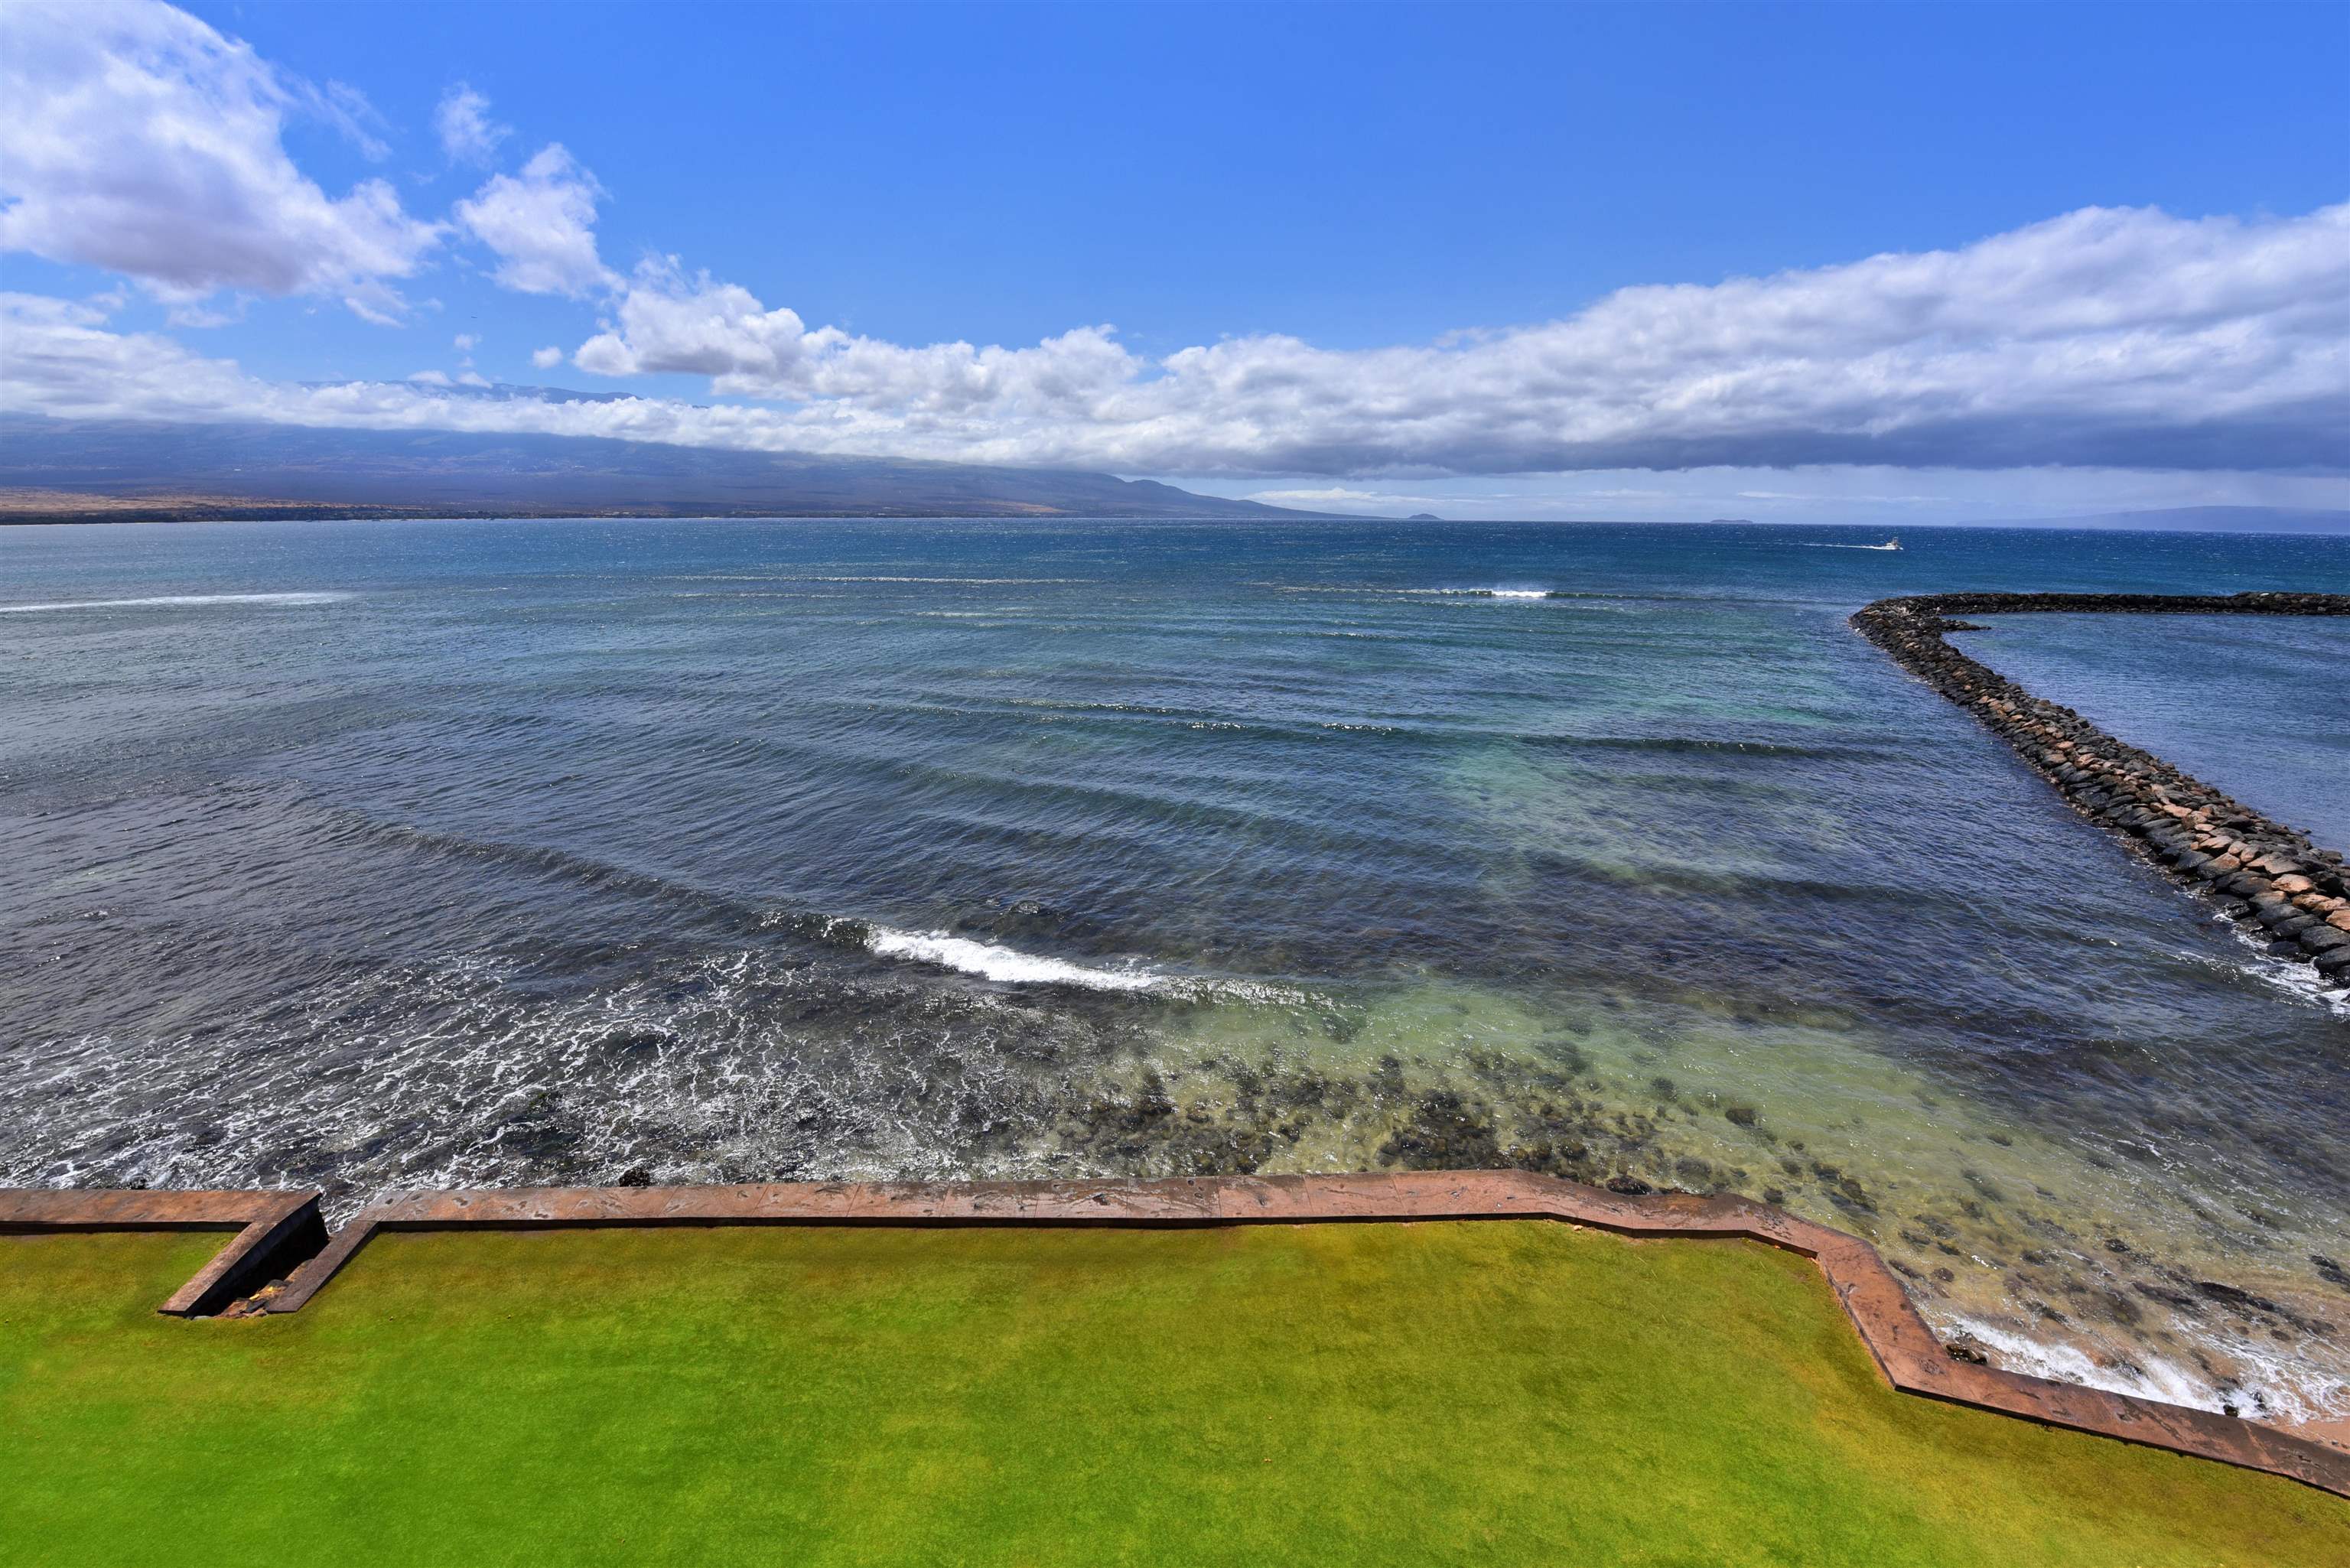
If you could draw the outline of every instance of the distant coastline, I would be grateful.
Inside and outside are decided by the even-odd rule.
[[[716,521],[769,519],[834,521],[951,518],[958,521],[1091,519],[1096,514],[1039,506],[955,512],[927,506],[895,510],[868,507],[830,510],[762,508],[744,511],[702,507],[669,508],[648,506],[532,508],[525,506],[472,507],[335,504],[256,497],[188,495],[76,494],[0,490],[0,526],[306,521],[315,522],[572,520]],[[1263,521],[1255,513],[1128,514],[1121,521]],[[1322,521],[1320,514],[1294,514],[1304,521]]]
[[[1193,492],[1155,480],[1080,471],[682,446],[608,438],[418,430],[338,429],[273,424],[84,421],[0,413],[0,524],[118,522],[452,520],[517,518],[996,518],[1470,524],[1482,520],[1315,511]],[[1871,517],[1849,523],[1717,517],[1709,522],[1612,517],[1485,520],[1581,524],[1882,529],[1975,528],[2270,534],[2350,537],[2350,510],[2199,506],[2023,519]]]
[[[775,518],[806,520],[1086,520],[1243,522],[1281,519],[1313,523],[1500,525],[1512,520],[1313,513],[1235,502],[1227,512],[1204,504],[1196,509],[1125,512],[1005,503],[977,509],[941,504],[816,507],[788,504],[754,507],[651,502],[619,505],[447,504],[348,502],[189,491],[69,491],[0,485],[0,526],[294,521],[321,522],[552,520],[566,519],[714,521]],[[2073,529],[2119,534],[2131,532],[2314,538],[2350,537],[2350,512],[2272,514],[2262,508],[2187,508],[2172,513],[2112,514],[2091,517],[1991,522],[1902,523],[1904,529],[1984,532]],[[1760,527],[1820,529],[1873,528],[1875,524],[1718,518],[1701,523],[1648,519],[1582,518],[1532,520],[1555,526]],[[2212,513],[2244,514],[2240,521],[2206,517]],[[1176,491],[1194,502],[1211,504],[1217,499]]]
[[[0,523],[223,520],[234,516],[320,520],[550,517],[982,517],[1302,520],[1326,515],[1243,500],[1197,494],[1170,484],[1101,472],[668,445],[605,438],[419,431],[348,430],[255,423],[161,423],[0,415]]]

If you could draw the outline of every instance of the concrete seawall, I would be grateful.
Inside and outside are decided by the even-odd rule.
[[[1978,628],[1959,617],[2026,612],[2350,616],[2350,595],[2249,593],[2228,597],[1991,593],[1950,593],[1878,600],[1853,615],[1850,624],[1902,666],[2000,735],[2079,812],[2112,832],[2175,882],[2209,899],[2278,956],[2308,963],[2324,984],[2350,986],[2350,879],[2340,850],[2325,848],[2156,756],[2124,743],[2072,711],[2043,700],[1948,645],[1944,634]]]
[[[303,1247],[270,1258],[286,1273],[215,1309],[220,1318],[253,1320],[303,1311],[372,1238],[386,1231],[458,1231],[654,1226],[823,1225],[1191,1228],[1259,1224],[1360,1223],[1551,1220],[1638,1238],[1755,1241],[1803,1255],[1817,1266],[1887,1386],[1902,1392],[2284,1477],[2350,1498],[2350,1452],[2241,1417],[1998,1370],[1945,1346],[1911,1307],[1898,1282],[1867,1241],[1742,1198],[1681,1194],[1624,1195],[1530,1172],[1503,1170],[1084,1181],[825,1183],[694,1188],[527,1189],[403,1192],[378,1199],[331,1237],[309,1229]],[[316,1192],[111,1192],[0,1189],[0,1232],[245,1228],[233,1246],[160,1309],[178,1314],[198,1293],[213,1298],[231,1253],[241,1256],[284,1215],[315,1212]]]

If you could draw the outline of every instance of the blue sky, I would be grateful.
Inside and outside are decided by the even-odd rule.
[[[2350,260],[2337,208],[2350,196],[2350,5],[939,6],[270,5],[162,6],[10,13],[11,99],[75,105],[120,139],[120,171],[87,166],[108,150],[7,149],[5,286],[69,343],[53,355],[0,349],[0,391],[39,410],[408,423],[440,417],[422,375],[626,392],[650,402],[746,410],[730,422],[653,409],[610,434],[1109,468],[1226,493],[1476,514],[1935,516],[2234,501],[2342,505]],[[214,168],[158,159],[147,109],[68,96],[129,58],[239,128]],[[289,388],[317,381],[409,384],[410,401],[307,402]],[[1908,410],[1873,420],[1847,390],[1887,377]],[[1690,337],[1679,358],[1608,378],[1663,337]],[[101,213],[70,196],[119,175],[127,201]],[[2264,296],[2261,280],[2299,267],[2291,301]],[[1951,262],[1853,270],[1885,254]],[[1721,285],[1794,275],[1752,298]],[[1850,337],[1840,321],[1916,313]],[[1817,298],[1816,325],[1789,324],[1790,304]],[[122,234],[150,204],[160,238]],[[366,211],[331,207],[377,181]]]

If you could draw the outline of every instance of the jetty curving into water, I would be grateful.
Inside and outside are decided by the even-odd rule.
[[[2113,833],[2178,884],[2218,902],[2224,912],[2281,957],[2306,961],[2326,984],[2350,985],[2350,878],[2342,851],[2315,846],[2303,832],[2280,824],[2154,755],[2123,742],[2071,710],[2042,699],[1947,644],[1947,633],[1982,629],[1960,617],[2028,612],[2350,616],[2350,595],[2254,591],[2230,596],[1963,592],[1895,597],[1874,602],[1850,617],[1853,627],[1908,670],[2002,737],[2076,810]]]

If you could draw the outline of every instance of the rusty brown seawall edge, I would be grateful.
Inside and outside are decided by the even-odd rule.
[[[212,1230],[234,1231],[231,1240],[156,1310],[178,1316],[213,1316],[317,1253],[328,1240],[317,1190],[111,1190],[0,1189],[0,1232]]]
[[[1796,1252],[1817,1264],[1888,1386],[1893,1389],[2285,1477],[2350,1498],[2350,1454],[2241,1418],[2013,1374],[1952,1359],[1916,1311],[1874,1248],[1862,1240],[1745,1199],[1675,1194],[1626,1196],[1536,1173],[1497,1171],[1086,1181],[783,1184],[731,1187],[529,1189],[398,1193],[370,1205],[286,1279],[234,1305],[237,1316],[298,1312],[378,1231],[750,1225],[1214,1227],[1239,1224],[1549,1219],[1630,1236],[1750,1240]],[[231,1203],[189,1204],[186,1218],[121,1221],[122,1199],[158,1217],[172,1199],[315,1200],[311,1194],[141,1194],[0,1191],[0,1229],[109,1229],[220,1224]]]
[[[1971,615],[2064,612],[2350,616],[2350,595],[2249,592],[2228,597],[1962,592],[1887,598],[1852,615],[1851,625],[1903,667],[2001,736],[2076,810],[2112,833],[2175,882],[2208,898],[2278,955],[2310,964],[2324,985],[2350,985],[2350,885],[2341,851],[2314,845],[2304,834],[2273,821],[2158,757],[2126,744],[2072,711],[2045,701],[1948,645],[1944,634],[1980,628],[1958,618]]]

